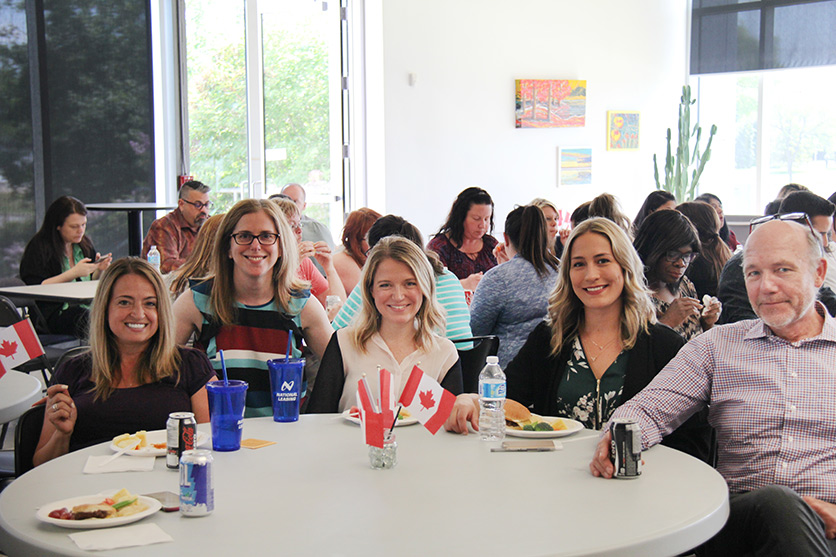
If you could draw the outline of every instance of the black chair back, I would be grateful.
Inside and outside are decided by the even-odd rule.
[[[478,378],[481,371],[485,365],[487,356],[497,356],[499,345],[499,340],[497,336],[493,335],[482,336],[452,340],[453,344],[473,343],[473,347],[469,349],[458,349],[461,364],[463,379],[463,392],[470,393],[476,393],[478,389]]]
[[[26,472],[34,468],[33,459],[40,437],[45,415],[45,404],[39,404],[26,411],[18,420],[15,432],[14,454],[15,464],[15,476],[19,477]]]
[[[22,320],[22,317],[14,303],[8,298],[4,296],[0,296],[0,327],[8,327]]]

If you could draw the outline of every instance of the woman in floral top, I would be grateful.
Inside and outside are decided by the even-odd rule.
[[[577,420],[589,429],[601,429],[616,408],[644,388],[678,351],[684,343],[681,337],[666,327],[656,324],[655,312],[644,282],[641,262],[624,230],[607,219],[593,218],[578,225],[568,238],[556,287],[549,299],[548,318],[535,328],[518,354],[506,369],[508,398],[518,401],[540,415],[565,417]],[[705,422],[699,423],[693,418],[665,439],[663,443],[703,459],[708,455],[710,430]],[[460,395],[446,426],[448,430],[467,433],[467,422],[478,428],[478,398],[474,395]]]
[[[719,317],[721,308],[719,301],[714,299],[705,307],[698,298],[695,287],[685,275],[688,266],[699,254],[701,247],[697,231],[687,217],[677,211],[658,211],[647,217],[638,230],[634,242],[635,248],[644,263],[645,275],[659,322],[672,328],[687,341],[712,327]]]

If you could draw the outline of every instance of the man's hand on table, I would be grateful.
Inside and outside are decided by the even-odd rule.
[[[614,471],[614,467],[610,459],[610,452],[612,436],[611,432],[607,431],[603,436],[596,447],[593,458],[589,466],[591,474],[596,477],[612,478]]]

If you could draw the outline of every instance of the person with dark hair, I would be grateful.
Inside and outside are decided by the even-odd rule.
[[[721,238],[733,253],[740,245],[734,233],[729,227],[725,217],[721,200],[716,195],[709,193],[704,193],[697,197],[693,200],[708,203],[715,210],[722,224],[719,233]]]
[[[33,461],[37,465],[77,449],[105,441],[126,432],[164,429],[170,412],[192,411],[198,423],[209,422],[209,408],[205,384],[216,376],[205,354],[196,350],[177,347],[171,301],[161,275],[146,261],[133,257],[119,259],[103,273],[91,311],[90,326],[90,351],[64,362],[58,369],[48,389],[44,422]]]
[[[645,275],[659,321],[675,330],[687,341],[716,324],[721,308],[719,302],[713,301],[706,307],[696,298],[697,294],[693,284],[685,275],[688,266],[699,253],[701,246],[696,229],[686,217],[677,211],[657,211],[646,218],[636,234],[634,246],[644,264]]]
[[[829,261],[832,256],[828,250],[830,246],[828,234],[832,228],[835,205],[805,189],[791,192],[785,197],[781,199],[779,207],[765,216],[796,213],[799,222],[807,223],[816,233],[824,250],[824,257]],[[723,310],[719,320],[720,325],[757,317],[747,297],[743,272],[743,255],[738,251],[726,264],[720,276],[717,295],[723,305]],[[818,291],[818,298],[832,315],[836,315],[836,295],[826,283]]]
[[[559,261],[548,249],[548,238],[545,220],[542,211],[533,205],[515,208],[507,217],[505,224],[505,239],[506,251],[512,257],[509,261],[491,269],[485,274],[474,293],[471,309],[471,326],[474,335],[496,335],[499,339],[499,363],[503,368],[514,358],[530,333],[546,316],[548,308],[548,297],[557,279]]]
[[[364,207],[349,213],[342,232],[342,247],[333,254],[333,263],[336,270],[339,275],[346,292],[351,292],[359,282],[362,269],[366,259],[366,255],[370,249],[366,237],[367,233],[374,223],[381,215],[372,209]]]
[[[53,201],[47,210],[41,227],[28,243],[22,257],[19,271],[21,280],[28,285],[47,284],[98,279],[100,273],[110,265],[112,258],[110,252],[103,257],[96,251],[90,238],[86,235],[87,211],[83,203],[74,197],[62,196]],[[38,307],[45,318],[51,333],[72,335],[81,338],[85,337],[88,314],[87,305],[38,302]]]
[[[655,190],[647,196],[638,213],[633,221],[631,229],[634,235],[644,220],[652,213],[658,210],[670,210],[676,208],[676,199],[674,195],[667,191],[663,190]]]
[[[493,252],[498,242],[491,234],[494,225],[493,216],[494,204],[488,192],[479,187],[469,187],[459,194],[453,204],[445,222],[426,247],[437,253],[442,263],[460,279],[465,290],[475,290],[484,273],[498,264]]]
[[[442,265],[434,252],[425,252],[433,269],[435,280],[435,296],[446,313],[446,329],[443,336],[452,340],[472,337],[469,311],[462,286],[457,277]],[[368,231],[368,242],[371,250],[383,237],[400,236],[410,240],[423,249],[423,237],[416,227],[401,217],[389,214],[379,218]],[[362,286],[358,283],[332,322],[332,326],[336,331],[349,326],[362,308]]]
[[[160,272],[165,273],[178,269],[184,262],[193,249],[199,229],[209,216],[212,204],[209,198],[210,187],[201,182],[194,180],[183,183],[179,190],[178,208],[153,222],[143,243],[141,257],[145,259],[152,246],[156,246],[161,256]]]
[[[728,247],[719,235],[720,221],[719,215],[709,204],[702,202],[685,202],[676,207],[678,211],[686,216],[696,228],[701,245],[701,251],[687,269],[686,276],[695,286],[698,300],[702,300],[707,295],[711,297],[716,296],[719,277],[725,264],[732,255]]]

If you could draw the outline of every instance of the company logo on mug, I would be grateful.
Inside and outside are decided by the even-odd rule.
[[[281,387],[281,391],[289,391],[293,390],[294,386],[294,381],[284,381]]]

